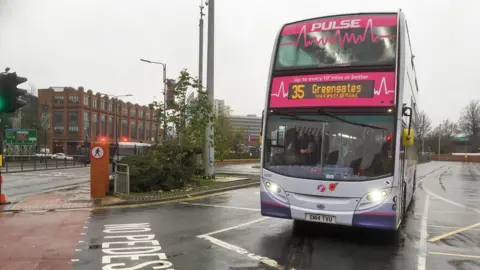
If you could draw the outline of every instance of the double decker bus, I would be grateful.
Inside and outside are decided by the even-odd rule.
[[[315,222],[393,230],[398,230],[407,209],[414,196],[416,185],[417,153],[413,130],[417,120],[417,104],[418,88],[407,24],[403,10],[398,12],[346,14],[311,19],[287,24],[282,27],[276,40],[271,62],[265,108],[263,114],[261,168],[261,212],[263,216],[292,219],[296,225],[305,222]]]

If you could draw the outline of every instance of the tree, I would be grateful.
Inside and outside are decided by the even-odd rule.
[[[440,139],[440,149],[441,153],[450,153],[456,149],[453,143],[454,138],[459,132],[457,124],[446,119],[428,134],[425,140],[425,144],[427,148],[431,151],[438,152],[439,141]]]
[[[422,140],[422,142],[430,131],[431,133],[432,128],[432,124],[431,120],[427,114],[423,111],[421,111],[418,116],[418,122],[416,122],[416,126],[413,128],[416,130],[418,139]]]
[[[218,118],[213,115],[213,106],[208,101],[207,93],[201,89],[198,82],[198,78],[193,78],[185,69],[181,71],[175,84],[172,84],[175,101],[169,105],[169,109],[165,115],[163,111],[163,103],[159,102],[155,102],[149,106],[158,110],[157,117],[162,124],[164,120],[175,129],[179,144],[182,146],[198,148],[203,150],[205,145],[206,137],[205,131],[209,121],[212,121],[214,130],[213,146],[216,151],[216,157],[222,159],[224,156],[228,147],[226,147],[228,125],[225,117],[219,116]],[[190,88],[197,92],[196,100],[189,104],[186,101],[187,93]]]
[[[464,107],[459,121],[459,126],[465,134],[465,135],[471,137],[473,142],[477,140],[480,133],[480,100],[472,100]]]
[[[455,123],[447,119],[445,119],[440,125],[435,128],[433,132],[437,137],[441,136],[442,139],[446,139],[451,140],[459,133],[458,125]]]

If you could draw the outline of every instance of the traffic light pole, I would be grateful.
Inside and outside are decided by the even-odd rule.
[[[7,67],[4,72],[0,73],[0,113],[15,113],[19,109],[28,103],[21,98],[29,91],[23,89],[17,88],[18,85],[23,83],[27,81],[27,78],[18,76],[15,72],[11,73],[7,73],[10,69]],[[3,177],[0,169],[0,204],[5,204],[6,200],[2,190]],[[0,152],[1,164],[3,167],[3,144],[4,140],[0,140]],[[0,129],[3,135],[5,131]]]

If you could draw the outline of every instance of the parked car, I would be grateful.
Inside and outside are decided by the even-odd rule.
[[[73,160],[73,157],[66,156],[64,153],[57,153],[53,155],[52,154],[52,159],[68,160]]]

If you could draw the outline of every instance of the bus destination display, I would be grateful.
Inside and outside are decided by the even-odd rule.
[[[345,99],[368,98],[374,98],[374,88],[375,80],[364,80],[360,81],[340,81],[318,82],[296,83],[292,83],[289,85],[288,100],[315,99]]]

